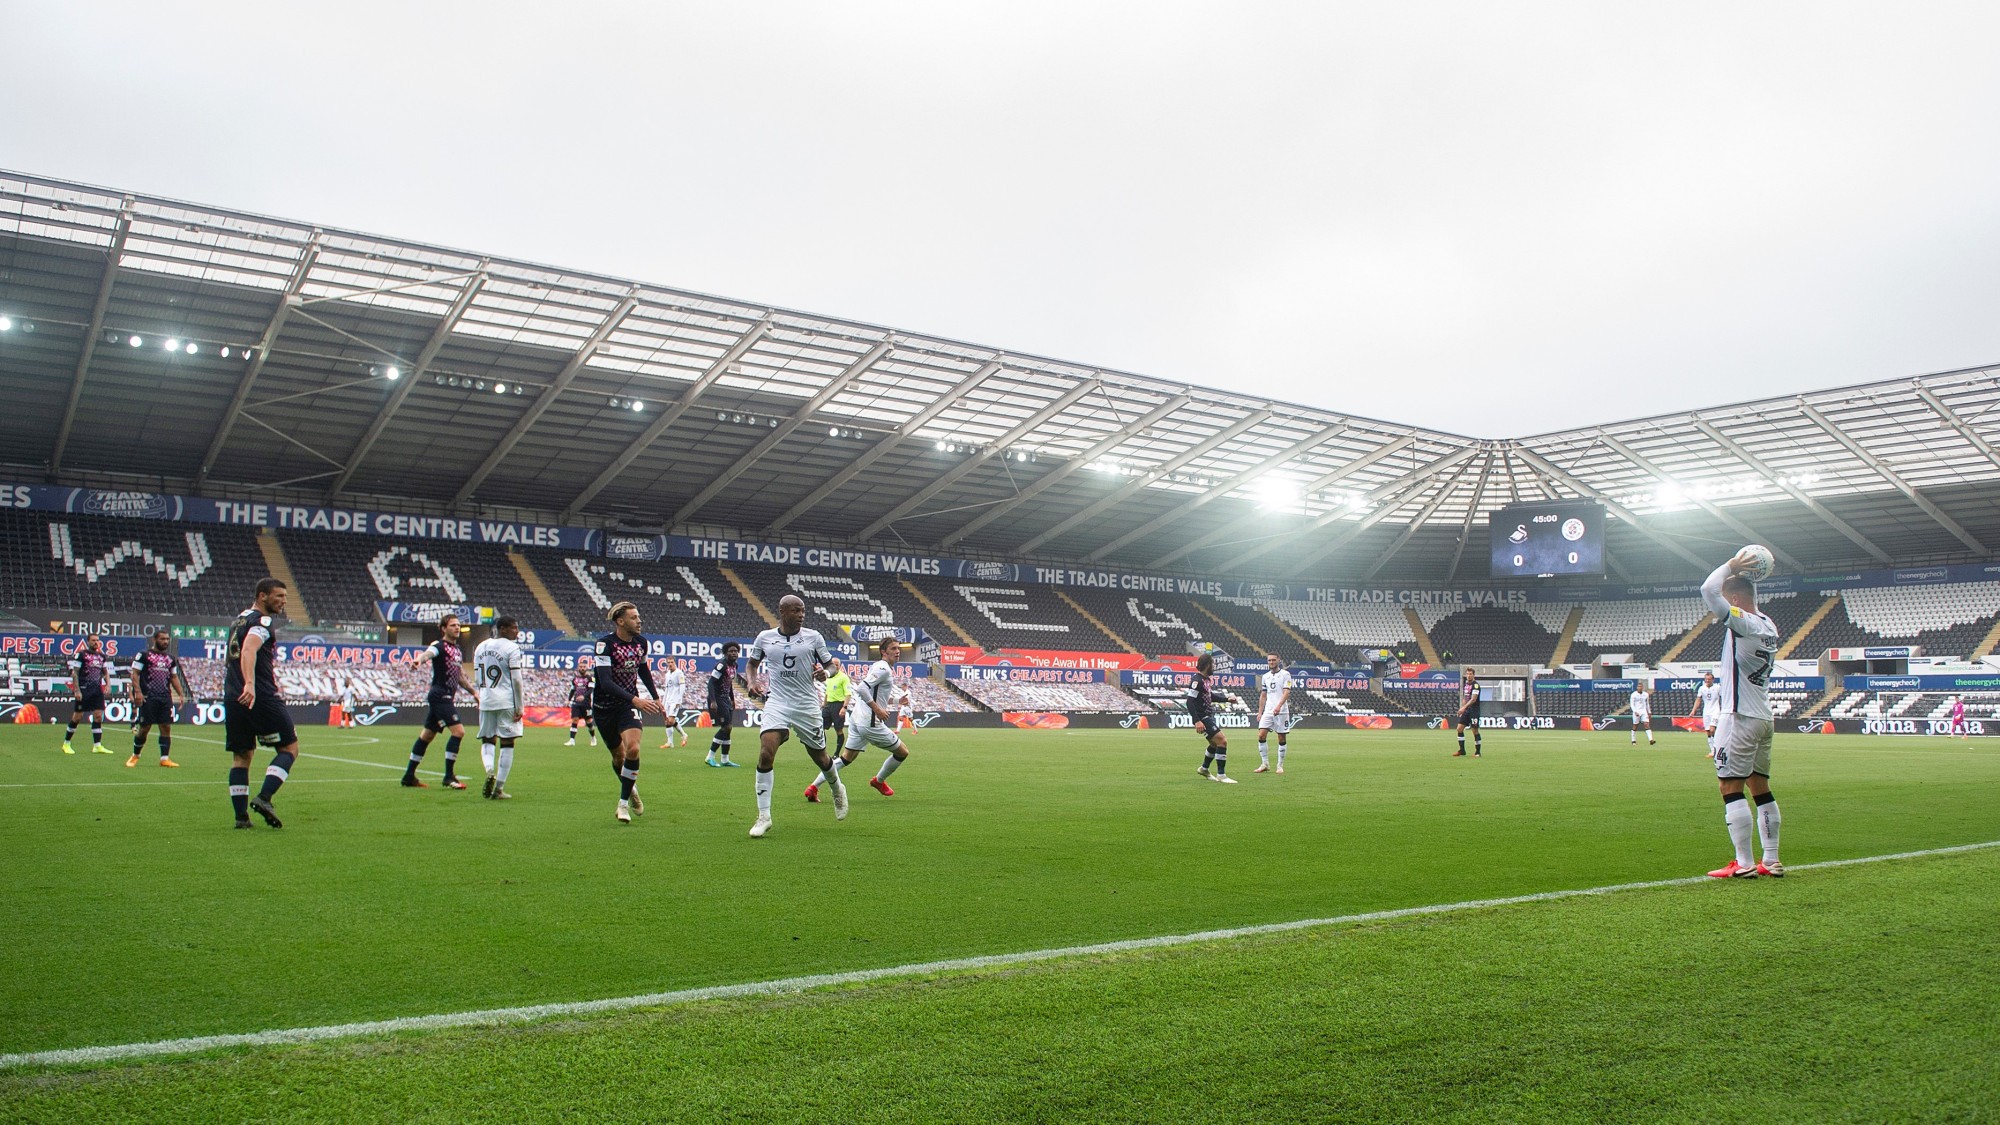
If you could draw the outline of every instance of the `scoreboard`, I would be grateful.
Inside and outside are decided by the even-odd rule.
[[[1489,517],[1491,532],[1491,573],[1493,577],[1530,577],[1552,575],[1601,575],[1605,574],[1604,549],[1605,508],[1592,501],[1565,500],[1513,505],[1492,512]]]

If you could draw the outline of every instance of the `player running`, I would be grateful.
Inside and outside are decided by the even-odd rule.
[[[1781,877],[1785,873],[1779,858],[1780,811],[1769,785],[1773,722],[1767,687],[1780,637],[1773,621],[1757,609],[1754,582],[1743,574],[1759,564],[1757,557],[1747,548],[1716,569],[1701,586],[1702,598],[1727,628],[1722,642],[1720,719],[1716,736],[1716,769],[1735,858],[1722,868],[1706,873],[1713,878],[1753,878],[1760,874]],[[1764,849],[1762,863],[1752,863],[1752,819]],[[1755,805],[1754,816],[1745,800],[1746,788]]]
[[[405,787],[428,788],[415,774],[429,746],[439,732],[450,731],[445,754],[443,786],[448,789],[463,790],[467,786],[456,777],[455,768],[465,730],[455,707],[455,695],[461,686],[476,697],[477,689],[463,666],[463,653],[458,642],[463,630],[457,615],[447,614],[440,621],[441,639],[426,648],[418,662],[430,664],[432,677],[427,700],[428,710],[424,727],[415,741],[401,785]]]
[[[596,746],[597,732],[592,713],[593,680],[587,657],[579,657],[570,684],[569,694],[570,710],[570,723],[566,747],[573,747],[578,723],[582,723],[588,733],[590,746]]]
[[[1472,730],[1474,739],[1472,757],[1482,757],[1482,744],[1480,687],[1475,669],[1465,667],[1462,671],[1460,694],[1461,700],[1456,716],[1456,733],[1458,748],[1452,756],[1459,757],[1466,756],[1465,743],[1465,732],[1469,726]]]
[[[1203,735],[1207,747],[1198,775],[1221,783],[1236,784],[1236,780],[1226,775],[1227,742],[1214,711],[1211,679],[1214,662],[1211,654],[1204,653],[1198,658],[1196,674],[1187,691],[1186,708],[1197,732]]]
[[[288,598],[288,587],[279,579],[266,577],[257,584],[253,606],[240,614],[230,629],[224,685],[225,747],[232,757],[228,783],[237,829],[250,829],[249,811],[255,810],[273,829],[283,827],[272,802],[296,760],[298,743],[295,728],[275,681],[274,664],[276,617],[282,615]],[[256,746],[272,746],[275,752],[256,798],[249,797],[248,774]]]
[[[137,767],[149,732],[156,724],[159,728],[160,767],[177,768],[178,764],[171,759],[171,732],[176,708],[186,701],[174,682],[179,670],[178,660],[170,650],[172,641],[168,633],[161,631],[153,634],[148,648],[134,659],[131,666],[133,704],[139,717],[134,732],[132,753],[125,764],[128,768]]]
[[[661,698],[666,722],[665,737],[660,749],[671,749],[677,734],[683,747],[687,746],[688,738],[679,720],[680,710],[684,700],[687,686],[686,675],[678,660],[670,660],[661,682]]]
[[[645,808],[636,788],[643,734],[643,713],[661,714],[665,713],[651,673],[648,643],[640,631],[641,619],[635,603],[619,602],[608,613],[615,630],[599,639],[595,646],[593,703],[597,725],[603,731],[614,769],[620,780],[620,797],[614,815],[619,823],[630,824],[633,816],[643,814]],[[642,681],[651,699],[641,698],[637,692]]]
[[[524,656],[520,646],[518,621],[510,616],[499,616],[494,623],[495,635],[480,643],[474,652],[474,677],[480,722],[481,756],[486,776],[481,793],[488,799],[505,800],[512,796],[504,789],[513,763],[515,745],[523,730],[525,692],[522,682]]]
[[[1288,702],[1293,679],[1277,654],[1267,654],[1267,671],[1260,679],[1260,717],[1257,742],[1260,764],[1252,773],[1264,773],[1271,768],[1267,747],[1268,734],[1277,733],[1278,743],[1276,774],[1283,774],[1288,733],[1292,722]]]
[[[1721,689],[1713,672],[1705,672],[1702,686],[1697,689],[1695,706],[1690,712],[1689,717],[1700,714],[1708,746],[1707,757],[1712,760],[1716,754],[1715,734],[1720,717],[1721,699]]]
[[[1650,710],[1651,700],[1648,685],[1635,682],[1635,686],[1627,699],[1632,715],[1632,722],[1630,734],[1630,744],[1636,746],[1636,736],[1641,725],[1645,727],[1649,746],[1656,746]]]
[[[786,595],[779,602],[779,628],[763,630],[748,649],[746,675],[754,693],[759,669],[768,664],[770,668],[760,724],[760,746],[755,785],[757,816],[749,835],[759,839],[769,831],[775,760],[779,746],[795,733],[815,764],[827,775],[837,821],[846,817],[848,810],[847,792],[839,777],[839,758],[827,754],[816,687],[834,658],[820,633],[804,626],[805,604],[797,595]]]
[[[64,755],[75,754],[72,741],[82,715],[89,714],[94,753],[111,754],[112,750],[102,745],[102,726],[110,667],[99,636],[93,634],[86,637],[82,648],[69,660],[74,706],[61,748]]]
[[[900,690],[894,675],[894,668],[900,653],[900,640],[888,636],[880,642],[880,659],[872,664],[859,682],[851,682],[852,706],[845,698],[839,706],[828,701],[826,708],[841,706],[845,713],[846,734],[844,744],[838,755],[841,766],[850,765],[870,743],[885,750],[889,754],[868,784],[884,796],[894,796],[894,791],[886,781],[908,757],[908,749],[898,735],[898,713],[894,706]],[[809,802],[817,803],[819,787],[827,781],[827,774],[822,771],[806,789],[804,795]],[[844,668],[836,673],[846,680]]]
[[[730,758],[732,733],[736,707],[735,676],[741,645],[731,640],[723,646],[722,656],[708,677],[705,704],[714,729],[705,764],[712,767],[739,767]]]

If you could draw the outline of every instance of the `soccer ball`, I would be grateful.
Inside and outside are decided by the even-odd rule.
[[[1742,573],[1754,582],[1763,580],[1772,574],[1777,563],[1771,549],[1761,545],[1753,544],[1743,548],[1743,552],[1752,555],[1754,560],[1752,567]]]

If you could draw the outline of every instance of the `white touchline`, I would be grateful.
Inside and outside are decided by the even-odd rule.
[[[102,787],[151,788],[181,786],[215,786],[220,783],[210,781],[155,781],[99,782],[19,783],[0,783],[0,789],[70,787]],[[290,779],[287,784],[374,783],[394,780],[386,777],[368,777],[364,778],[314,778]]]
[[[1316,928],[1374,922],[1711,882],[1705,875],[1404,908],[1077,946],[943,960],[846,972],[592,1000],[386,1019],[375,1021],[0,1055],[0,1068],[104,1062],[244,1046],[292,1044],[398,1032],[518,1023],[551,1018],[718,1000],[791,993],[891,978],[1000,967],[1064,958],[1153,949]],[[1789,866],[1790,873],[1968,852],[2000,847],[1995,841]]]

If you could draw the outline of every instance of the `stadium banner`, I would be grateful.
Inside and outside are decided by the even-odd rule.
[[[1843,687],[1850,690],[1924,692],[2000,691],[2000,673],[1969,673],[1965,674],[1932,674],[1901,676],[1848,675],[1842,679]]]
[[[961,665],[946,665],[946,677],[953,680],[1055,684],[1102,683],[1107,681],[1107,669]]]
[[[1385,689],[1423,690],[1457,690],[1461,680],[1459,672],[1434,669],[1429,669],[1416,674],[1385,678],[1382,682]]]
[[[1787,677],[1771,678],[1766,685],[1770,691],[1823,691],[1827,685],[1824,677]],[[1652,681],[1654,691],[1697,691],[1704,685],[1701,678],[1659,678]]]
[[[1951,718],[1807,719],[1781,723],[1777,728],[1780,733],[1788,734],[1795,730],[1800,734],[1853,734],[1907,736],[1948,737],[1957,735],[1986,736],[2000,735],[2000,721],[1967,717],[1962,728],[1955,727]]]
[[[0,633],[0,657],[69,657],[82,650],[86,639],[84,635],[45,633]],[[108,658],[130,658],[149,647],[149,638],[140,636],[99,635],[101,645]]]
[[[1881,646],[1862,648],[1838,648],[1826,650],[1826,658],[1836,661],[1859,661],[1883,659],[1906,659],[1922,656],[1924,651],[1922,646]]]
[[[1581,680],[1548,679],[1532,681],[1532,690],[1539,692],[1612,692],[1628,694],[1637,687],[1638,681],[1633,679],[1603,679]],[[1692,682],[1699,686],[1699,680]]]
[[[1087,652],[1073,650],[1007,649],[991,653],[969,646],[939,645],[941,661],[947,665],[970,665],[992,667],[1025,666],[1029,667],[1097,669],[1101,671],[1140,670],[1193,672],[1197,658],[1191,655],[1171,654],[1150,657],[1128,653]]]
[[[599,530],[493,520],[421,516],[359,509],[220,500],[144,492],[0,483],[0,509],[7,509],[291,530],[316,531],[515,546],[529,546],[595,552],[602,534]]]
[[[1224,583],[1225,589],[1209,596],[1226,596],[1258,601],[1290,601],[1350,604],[1474,606],[1491,605],[1524,605],[1532,600],[1527,590],[1499,589],[1439,589],[1349,588],[1246,582]]]

